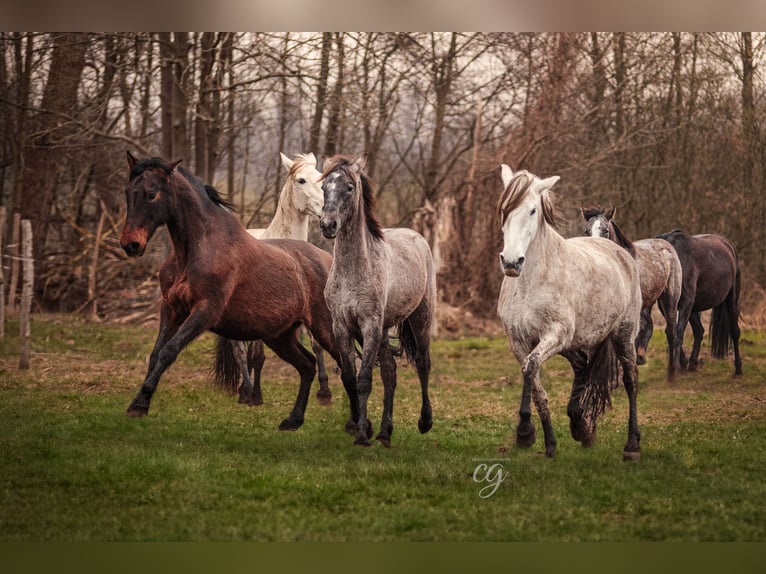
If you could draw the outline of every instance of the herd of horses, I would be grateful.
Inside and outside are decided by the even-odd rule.
[[[332,398],[322,356],[326,351],[338,365],[350,412],[346,430],[359,445],[369,445],[374,431],[367,412],[374,368],[379,365],[383,387],[383,412],[376,440],[390,447],[398,354],[404,354],[417,370],[422,396],[419,432],[428,433],[433,423],[429,392],[431,327],[436,303],[436,274],[430,246],[418,232],[404,228],[383,229],[376,215],[375,186],[365,172],[367,155],[327,157],[320,173],[315,155],[281,156],[288,173],[270,226],[262,230],[247,230],[222,196],[179,164],[155,157],[138,159],[128,152],[127,215],[119,242],[128,256],[141,256],[156,229],[165,224],[173,246],[159,273],[162,296],[159,330],[143,384],[126,411],[129,416],[146,416],[160,378],[182,349],[206,330],[218,335],[214,380],[251,406],[263,403],[260,382],[266,346],[298,371],[300,382],[294,407],[279,428],[293,431],[302,425],[312,382],[320,366],[318,400],[328,405]],[[537,440],[530,409],[532,400],[542,421],[546,457],[555,456],[556,443],[545,391],[540,382],[540,367],[556,353],[569,361],[575,375],[567,410],[572,438],[586,446],[594,443],[597,420],[621,380],[629,399],[628,439],[623,451],[625,461],[641,458],[636,406],[638,371],[653,329],[651,311],[655,301],[666,321],[669,379],[681,369],[696,369],[703,332],[700,312],[712,308],[711,337],[713,356],[722,358],[733,347],[735,375],[742,374],[738,327],[740,272],[736,251],[729,241],[716,234],[690,236],[678,229],[651,239],[630,242],[614,220],[614,210],[582,207],[586,235],[565,239],[556,229],[560,221],[551,189],[559,177],[542,179],[524,170],[514,172],[505,163],[501,167],[502,193],[496,209],[504,237],[499,261],[504,274],[497,310],[524,378],[515,442],[525,448]],[[323,237],[333,240],[331,253],[308,242],[309,226],[318,219]],[[688,361],[681,346],[687,321],[693,326],[694,342]],[[305,328],[311,338],[313,354],[300,343],[300,330]],[[395,328],[398,347],[389,341]]]

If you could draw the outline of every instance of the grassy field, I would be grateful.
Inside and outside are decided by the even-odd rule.
[[[744,377],[732,379],[732,362],[711,360],[706,345],[700,371],[667,384],[664,374],[664,333],[655,332],[646,366],[640,368],[639,413],[643,454],[639,463],[622,463],[621,456],[627,432],[627,400],[621,388],[613,397],[613,407],[600,422],[597,445],[586,450],[569,437],[566,407],[572,374],[565,360],[556,358],[544,366],[543,383],[548,392],[559,445],[555,460],[542,457],[542,431],[535,413],[539,443],[525,451],[512,446],[521,385],[519,370],[502,337],[435,341],[433,348],[432,397],[435,423],[431,432],[421,436],[416,429],[420,400],[414,369],[400,363],[392,449],[355,447],[343,430],[348,410],[338,375],[330,374],[335,400],[331,407],[320,407],[312,397],[303,427],[296,432],[279,432],[276,427],[292,406],[298,385],[291,369],[270,355],[264,370],[264,406],[248,408],[208,384],[213,338],[207,334],[186,350],[163,378],[146,419],[130,419],[123,413],[144,378],[146,360],[156,334],[153,328],[89,324],[73,316],[34,316],[31,369],[18,371],[18,324],[9,321],[0,351],[0,541],[378,541],[401,540],[466,541],[766,541],[766,335],[749,331],[743,334]],[[506,478],[491,496],[482,497],[481,464],[498,464]],[[382,393],[376,376],[370,419],[379,423]]]

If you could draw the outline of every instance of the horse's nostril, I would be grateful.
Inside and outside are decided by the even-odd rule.
[[[140,248],[140,244],[136,241],[132,241],[123,246],[123,248],[128,255],[132,255],[138,253],[138,252]]]

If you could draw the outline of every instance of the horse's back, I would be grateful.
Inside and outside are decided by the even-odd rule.
[[[680,284],[682,276],[681,264],[674,248],[668,241],[658,238],[649,238],[633,242],[643,301],[643,306],[648,306],[654,303],[666,289],[669,284]]]

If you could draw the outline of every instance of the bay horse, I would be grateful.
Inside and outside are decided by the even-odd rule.
[[[741,274],[737,251],[733,244],[725,237],[715,234],[690,235],[678,228],[658,236],[671,244],[677,252],[683,271],[683,287],[679,305],[679,315],[676,342],[677,351],[682,367],[692,371],[696,370],[704,330],[699,313],[712,308],[711,329],[711,353],[714,358],[724,359],[733,346],[735,376],[742,376],[742,362],[739,348],[740,328],[738,323]],[[683,338],[687,322],[691,324],[694,339],[691,353],[687,364],[683,348]]]
[[[607,239],[584,237],[564,238],[555,228],[561,220],[556,214],[551,188],[559,180],[558,176],[541,179],[525,170],[514,173],[508,165],[501,164],[503,190],[496,207],[503,234],[503,248],[499,257],[504,275],[497,310],[509,340],[511,350],[522,369],[523,385],[516,437],[518,447],[530,447],[536,440],[535,427],[531,420],[530,400],[534,401],[543,426],[546,457],[554,457],[557,444],[551,421],[546,392],[540,382],[540,367],[552,356],[560,354],[570,362],[574,372],[574,380],[567,410],[572,438],[589,447],[595,439],[597,418],[609,404],[610,391],[619,382],[618,360],[622,368],[622,380],[629,402],[628,439],[623,451],[624,460],[640,459],[640,438],[636,407],[638,374],[634,341],[637,334],[642,300],[636,264],[628,252]]]
[[[166,162],[160,158],[137,159],[128,151],[129,182],[126,188],[127,216],[120,238],[122,248],[131,257],[141,256],[158,226],[166,225],[172,242],[172,251],[161,266],[159,277],[162,294],[159,332],[151,354],[145,380],[126,412],[131,417],[147,416],[152,397],[163,373],[190,342],[207,330],[226,338],[240,340],[262,340],[282,359],[294,366],[300,375],[300,386],[294,408],[279,426],[283,430],[295,430],[302,424],[311,384],[315,374],[315,358],[298,341],[297,330],[302,323],[334,358],[339,359],[332,333],[332,318],[325,302],[323,292],[332,259],[329,254],[304,241],[288,240],[260,241],[248,234],[228,204],[217,192],[179,165],[180,161]],[[349,396],[354,420],[356,416],[356,390],[351,387]]]
[[[396,383],[396,363],[389,341],[388,328],[397,327],[400,344],[410,362],[414,362],[421,386],[422,403],[418,428],[423,434],[432,428],[432,411],[428,393],[430,366],[430,331],[436,299],[435,267],[429,245],[418,232],[406,228],[383,229],[375,214],[375,195],[373,183],[364,172],[368,155],[363,154],[354,158],[338,155],[326,159],[322,180],[324,203],[320,224],[323,236],[335,239],[333,261],[324,293],[333,319],[333,330],[340,357],[341,375],[345,387],[357,389],[358,405],[355,444],[369,446],[373,428],[367,417],[367,402],[372,388],[372,372],[375,362],[379,360],[384,391],[382,421],[377,440],[389,447],[393,430],[393,406]],[[357,375],[355,360],[355,341],[361,341],[361,364]]]
[[[678,320],[678,304],[682,289],[682,265],[675,250],[669,242],[659,238],[651,238],[632,241],[628,239],[614,219],[615,209],[606,210],[599,207],[580,207],[585,224],[585,236],[602,237],[612,240],[633,255],[638,269],[642,298],[641,318],[639,331],[636,339],[637,365],[645,364],[645,356],[653,331],[652,308],[656,302],[666,322],[665,331],[668,349],[668,359],[667,374],[669,379],[673,379],[680,366],[675,343]]]
[[[323,194],[319,180],[321,173],[316,169],[317,161],[313,153],[296,155],[293,160],[280,151],[281,162],[287,171],[287,177],[279,196],[274,216],[266,228],[249,228],[246,232],[259,239],[283,239],[308,240],[310,222],[320,216],[323,203]],[[259,405],[263,403],[260,380],[265,358],[263,343],[259,341],[251,342],[247,349],[244,343],[219,337],[216,346],[216,360],[214,369],[216,384],[229,389],[236,386],[242,373],[247,369],[252,381],[252,386],[246,384],[240,387],[239,402],[250,405]],[[319,386],[317,397],[320,404],[330,405],[332,398],[321,346],[311,337],[312,348],[317,364]]]

